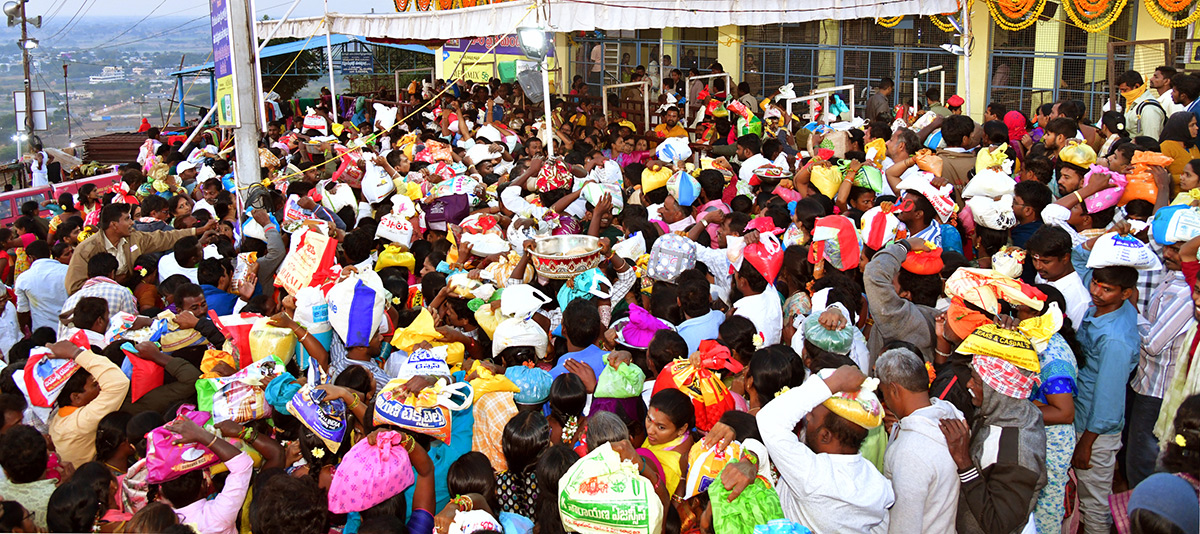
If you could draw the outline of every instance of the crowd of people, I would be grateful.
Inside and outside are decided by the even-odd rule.
[[[1091,115],[1077,100],[1041,104],[1028,115],[990,103],[980,124],[963,112],[963,98],[927,99],[918,111],[891,105],[892,81],[881,81],[859,120],[835,98],[823,109],[788,112],[789,85],[762,99],[717,77],[691,83],[676,70],[662,80],[655,125],[597,111],[582,79],[554,104],[549,124],[517,84],[413,83],[405,100],[412,113],[363,100],[334,117],[327,98],[304,116],[270,124],[255,155],[228,152],[218,131],[200,131],[189,145],[165,142],[154,128],[111,192],[88,186],[58,198],[47,218],[30,202],[12,227],[0,229],[0,272],[16,322],[0,336],[0,530],[7,532],[418,534],[983,532],[1196,533],[1200,525],[1200,370],[1195,363],[1200,313],[1200,138],[1200,78],[1162,66],[1148,79],[1133,70],[1118,77],[1123,101]],[[235,157],[257,160],[261,176],[234,177]]]

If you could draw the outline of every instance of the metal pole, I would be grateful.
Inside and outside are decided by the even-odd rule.
[[[65,107],[67,118],[68,139],[68,143],[70,143],[72,138],[71,127],[71,118],[69,106],[69,92],[67,84],[68,82],[68,70],[69,64],[63,64],[64,80],[64,95]]]
[[[34,129],[34,122],[32,104],[31,79],[29,56],[27,27],[26,10],[26,2],[21,0],[21,41],[20,43],[22,51],[24,82],[25,108],[25,132],[32,137]]]
[[[238,184],[247,185],[259,182],[261,178],[258,153],[260,135],[257,128],[257,108],[259,95],[254,94],[255,86],[251,78],[254,74],[252,51],[257,43],[251,40],[251,16],[249,3],[235,0],[227,2],[229,21],[230,44],[234,52],[232,56],[232,69],[237,82],[237,124],[234,130],[236,162],[235,170]],[[210,112],[218,108],[219,104],[211,107]],[[196,127],[199,129],[205,121]],[[239,209],[239,224],[241,214]]]
[[[964,114],[970,116],[971,112],[971,90],[970,53],[968,38],[970,22],[969,2],[962,2],[961,15],[961,23],[962,29],[961,42],[961,46],[963,50],[963,69],[966,73],[966,76],[962,77],[964,90]]]
[[[205,116],[201,120],[197,126],[185,140],[182,146],[188,146],[203,128],[204,125],[211,119],[217,108],[214,104],[209,110]]]
[[[257,37],[257,25],[253,23],[257,16],[255,0],[249,0],[250,28],[250,37],[255,49],[254,58],[254,76],[253,85],[256,94],[256,98],[260,101],[264,97],[262,89],[262,75],[261,56],[259,50],[261,50]],[[267,117],[265,105],[258,105],[258,124],[261,132],[267,131]]]
[[[546,147],[548,159],[554,157],[553,142],[552,111],[549,78],[549,63],[548,58],[544,58],[542,62],[543,78],[543,103],[545,115],[544,121],[547,137]]]
[[[331,109],[334,120],[336,121],[338,117],[337,101],[337,97],[334,78],[335,78],[334,72],[331,42],[331,21],[328,14],[328,0],[324,0],[324,19],[326,30],[326,51],[329,74],[329,87],[331,95]]]
[[[654,58],[658,63],[659,67],[658,85],[657,90],[660,94],[663,92],[664,85],[663,83],[665,76],[664,77],[665,68],[663,64],[663,58],[665,55],[665,49],[664,40],[662,36],[662,30],[660,30],[660,39],[658,53],[658,57]]]

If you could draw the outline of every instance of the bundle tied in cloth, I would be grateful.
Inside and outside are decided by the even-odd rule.
[[[829,410],[855,424],[869,430],[881,425],[883,418],[883,408],[875,392],[880,380],[876,378],[867,378],[857,392],[837,392],[822,403]],[[824,369],[819,374],[821,379],[828,378],[836,370],[832,369]]]
[[[857,232],[851,219],[838,215],[817,218],[812,235],[812,243],[809,250],[809,262],[815,264],[822,260],[828,261],[832,266],[840,271],[852,270],[858,267],[861,254]],[[881,230],[879,238],[883,240],[886,229]],[[864,215],[864,226],[866,220]]]
[[[656,393],[664,389],[677,389],[687,394],[692,401],[695,409],[697,427],[703,431],[708,431],[726,411],[734,409],[734,400],[715,371],[724,370],[734,374],[742,370],[742,365],[733,358],[727,348],[713,340],[706,340],[701,342],[699,349],[701,360],[698,366],[687,359],[678,359],[673,361],[662,370],[656,379],[652,393]]]
[[[655,317],[648,311],[636,304],[630,304],[629,309],[629,316],[615,322],[613,326],[617,333],[617,342],[621,345],[637,349],[647,349],[657,331],[665,329],[673,329],[669,324]]]
[[[409,395],[404,387],[408,380],[398,378],[389,381],[376,397],[373,422],[377,425],[391,425],[428,435],[449,444],[452,436],[452,421],[451,412],[462,410],[470,406],[475,395],[469,384],[461,381],[449,386],[444,378],[439,378],[436,384],[426,388],[415,395]]]
[[[317,386],[333,382],[318,365],[311,365],[308,370],[308,380],[287,404],[287,411],[298,419],[307,428],[320,438],[328,449],[336,455],[347,432],[347,409],[344,401],[340,399],[328,400],[324,391],[317,389]]]
[[[823,350],[840,355],[848,355],[851,349],[854,335],[854,328],[849,324],[838,330],[829,330],[819,323],[819,313],[812,313],[803,322],[804,340]]]
[[[1038,375],[1026,371],[1000,357],[976,354],[972,360],[972,365],[984,383],[998,392],[1011,398],[1023,400],[1028,399],[1033,389],[1040,381]]]
[[[403,444],[402,434],[394,431],[381,431],[376,434],[374,446],[366,439],[361,439],[344,456],[333,477],[328,492],[328,505],[331,512],[337,514],[363,511],[401,493],[414,484],[414,475],[408,453]]]
[[[890,202],[884,202],[867,211],[862,215],[861,222],[860,237],[863,245],[873,250],[879,250],[895,241],[899,238],[900,221],[895,214],[899,212],[899,208]]]
[[[545,162],[539,172],[533,184],[535,191],[542,193],[558,189],[569,188],[574,181],[574,176],[571,172],[570,168],[560,159],[555,159],[550,161]]]
[[[999,300],[1002,299],[1014,305],[1024,305],[1039,311],[1043,309],[1046,296],[1035,288],[1017,279],[1011,278],[991,269],[959,268],[946,280],[945,291],[948,296],[957,297],[977,306],[992,316],[1000,315]]]
[[[657,534],[662,529],[663,507],[649,480],[639,475],[637,466],[624,459],[606,442],[574,463],[559,480],[557,496],[562,523],[566,530],[587,534]]]
[[[946,223],[955,212],[959,209],[953,197],[953,185],[945,184],[939,188],[933,186],[931,182],[934,175],[927,172],[919,172],[901,181],[896,188],[900,191],[908,190],[924,196],[931,203],[938,218],[942,223]]]

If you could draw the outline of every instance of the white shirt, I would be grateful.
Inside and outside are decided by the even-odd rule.
[[[30,313],[32,329],[47,327],[57,330],[59,323],[58,316],[68,297],[65,285],[65,279],[68,267],[56,260],[49,258],[34,260],[29,269],[17,277],[14,286],[17,311],[23,313]]]
[[[778,293],[773,286],[769,285],[764,292],[757,295],[747,296],[737,301],[733,306],[734,314],[750,319],[764,339],[763,347],[780,343],[783,317],[782,306]]]
[[[757,415],[758,426],[772,462],[781,474],[777,488],[785,517],[821,533],[850,532],[887,532],[888,508],[896,501],[892,485],[875,466],[859,454],[838,454],[816,453],[807,447],[793,432],[794,427],[810,412],[833,394],[822,379],[813,375],[801,386],[787,391],[764,406]]]
[[[1073,272],[1055,281],[1047,281],[1039,274],[1035,279],[1035,283],[1047,283],[1062,293],[1067,305],[1066,315],[1071,319],[1073,327],[1077,329],[1081,323],[1092,301],[1091,296],[1077,272]]]
[[[739,179],[748,183],[755,170],[762,166],[773,163],[764,156],[760,154],[755,154],[744,161],[741,165],[739,172]]]
[[[181,274],[188,278],[193,283],[198,284],[197,268],[182,268],[177,261],[173,252],[169,252],[160,258],[158,265],[159,280],[164,280],[169,277],[176,274]]]
[[[31,161],[32,185],[34,187],[41,187],[49,185],[48,178],[48,172],[47,167],[48,155],[43,151],[37,152],[41,157],[41,164],[36,159]]]

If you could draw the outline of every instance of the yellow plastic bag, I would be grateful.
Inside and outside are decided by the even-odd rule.
[[[407,268],[411,273],[415,268],[415,257],[402,245],[398,245],[388,244],[379,256],[374,269],[378,271],[384,268],[394,266]]]
[[[831,199],[835,197],[843,178],[842,174],[837,167],[829,166],[814,166],[811,170],[811,183],[824,195]]]
[[[249,334],[249,342],[252,360],[256,362],[273,355],[285,364],[289,362],[293,356],[297,342],[296,335],[288,328],[272,326],[266,323],[271,319],[264,316],[256,321]]]
[[[520,393],[520,388],[502,374],[498,375],[493,374],[490,370],[481,365],[476,365],[468,372],[475,374],[475,378],[469,381],[476,397],[479,398],[489,393],[496,392],[503,392]]]
[[[1003,329],[994,324],[985,324],[977,329],[963,341],[956,351],[961,353],[996,357],[1004,360],[1018,367],[1034,372],[1040,372],[1040,364],[1036,350],[1031,341],[1020,332]]]

